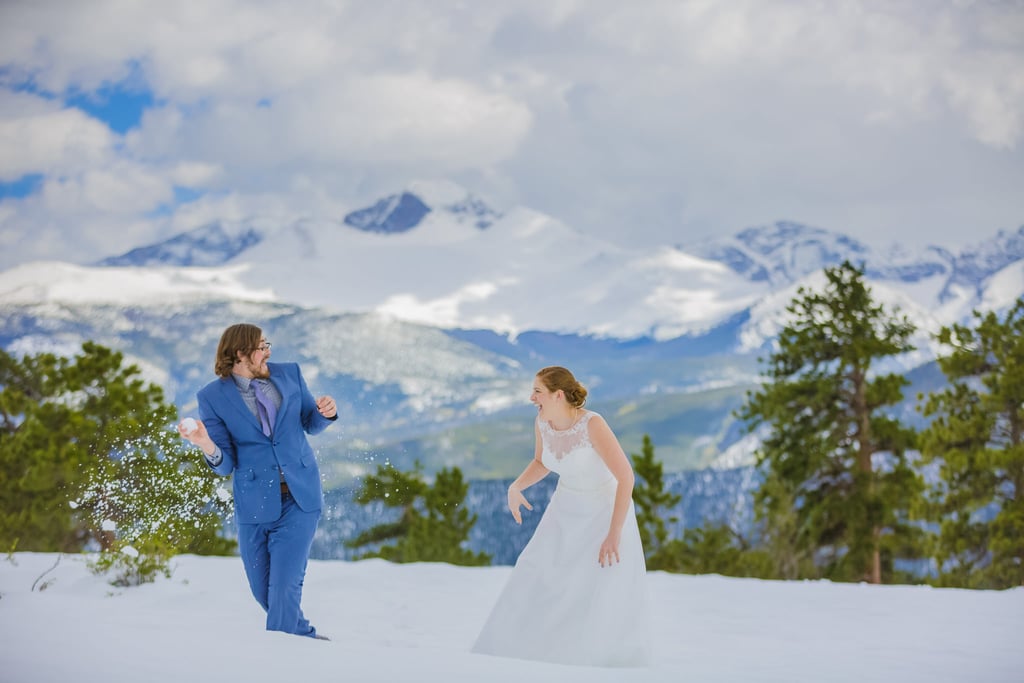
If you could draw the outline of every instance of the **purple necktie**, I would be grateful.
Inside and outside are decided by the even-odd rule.
[[[261,424],[263,432],[267,437],[271,436],[276,417],[277,409],[270,397],[265,393],[259,381],[255,380],[252,383],[256,399],[257,411]]]

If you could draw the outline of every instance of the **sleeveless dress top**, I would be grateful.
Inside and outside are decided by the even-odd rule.
[[[594,448],[589,438],[589,422],[600,416],[589,410],[568,430],[556,430],[545,420],[537,419],[542,442],[542,464],[559,475],[559,481],[535,533],[519,557],[506,584],[472,649],[479,653],[568,664],[603,666],[644,666],[650,661],[649,604],[644,556],[632,500],[624,523],[619,548],[620,562],[602,568],[598,561],[598,551],[609,530],[617,485],[617,481]]]

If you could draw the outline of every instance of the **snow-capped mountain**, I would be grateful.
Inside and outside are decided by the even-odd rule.
[[[954,270],[944,291],[943,296],[955,296],[954,292],[957,288],[972,289],[980,295],[983,291],[983,286],[992,277],[1006,268],[1024,260],[1024,225],[1015,232],[999,231],[995,237],[978,243],[966,249],[954,259]]]
[[[881,250],[840,234],[790,222],[778,222],[774,224],[748,228],[732,236],[678,247],[683,251],[724,263],[741,276],[755,282],[768,281],[776,288],[788,286],[813,273],[848,260],[855,264],[864,264],[867,276],[872,280],[889,282],[893,286],[925,290],[926,298],[915,297],[922,303],[946,303],[967,297],[975,303],[981,303],[987,282],[1003,269],[1024,259],[1024,225],[1015,232],[1000,231],[993,237],[966,248],[958,255],[941,246],[929,246],[918,252],[912,252],[897,244]]]
[[[770,225],[747,228],[734,236],[678,247],[682,250],[724,263],[737,273],[754,282],[768,281],[775,287],[787,286],[810,274],[846,261],[856,264],[864,264],[869,278],[914,283],[953,272],[955,256],[940,247],[929,247],[919,254],[911,254],[897,246],[884,253],[847,236],[791,222],[780,221]]]
[[[552,217],[520,207],[502,213],[455,185],[423,184],[348,213],[340,221],[308,220],[269,228],[249,222],[230,225],[214,224],[105,260],[103,264],[117,264],[125,284],[119,297],[102,301],[130,300],[137,290],[132,281],[152,277],[154,266],[221,265],[216,279],[259,292],[272,291],[274,300],[342,312],[377,312],[402,320],[446,328],[490,329],[514,334],[527,330],[590,334],[623,339],[650,336],[665,339],[708,331],[752,304],[768,291],[769,283],[753,283],[737,278],[722,264],[672,249],[640,250],[609,243],[584,235]],[[76,272],[73,288],[79,292],[91,291],[82,282],[112,266]],[[53,293],[61,287],[51,279],[44,279]]]
[[[380,200],[371,207],[354,211],[345,216],[344,223],[351,226],[370,232],[395,233],[404,232],[416,227],[431,209],[420,198],[409,192],[403,192]]]
[[[345,224],[368,232],[389,233],[399,233],[413,229],[434,209],[426,204],[420,197],[408,190],[398,194],[389,196],[379,200],[372,206],[350,212],[342,219]],[[477,229],[486,229],[502,216],[481,199],[470,194],[459,194],[456,188],[456,194],[449,203],[438,206],[438,210],[444,212],[449,220],[453,219],[458,222],[471,221]],[[438,189],[431,191],[438,201],[443,202],[443,197],[438,196]]]
[[[679,248],[699,256],[724,263],[737,273],[754,282],[767,282],[776,287],[790,284],[808,274],[848,259],[856,263],[867,259],[871,250],[855,240],[820,229],[783,221],[771,225],[748,228],[731,237],[709,241]]]
[[[937,245],[915,253],[894,245],[883,251],[840,234],[791,222],[751,227],[723,239],[646,250],[613,244],[581,233],[550,216],[521,207],[502,212],[453,183],[416,183],[403,191],[348,212],[339,220],[305,220],[283,226],[257,220],[213,224],[106,259],[97,267],[29,263],[0,274],[0,303],[30,303],[43,301],[148,306],[160,301],[225,299],[295,305],[337,313],[368,313],[442,329],[489,330],[514,337],[530,330],[618,339],[722,338],[722,329],[733,335],[722,351],[753,353],[771,341],[785,320],[785,307],[800,288],[817,289],[823,284],[822,269],[846,260],[863,264],[877,298],[908,316],[919,328],[919,353],[905,362],[922,363],[932,353],[930,336],[943,325],[968,320],[973,309],[1011,303],[1021,294],[1011,273],[1024,259],[1024,229],[998,235],[957,255]]]
[[[935,374],[921,369],[935,356],[931,334],[948,323],[969,321],[972,309],[1001,310],[1024,295],[1024,227],[956,253],[938,246],[914,252],[896,246],[880,249],[822,229],[788,222],[748,228],[732,236],[695,244],[645,248],[607,242],[580,232],[553,217],[520,206],[502,211],[451,183],[416,183],[393,195],[347,210],[336,219],[304,220],[282,225],[261,218],[215,223],[104,260],[99,266],[31,262],[0,273],[0,346],[18,353],[45,350],[73,353],[84,338],[121,349],[188,412],[196,389],[208,380],[209,352],[223,326],[237,320],[254,320],[276,337],[275,351],[302,362],[312,380],[349,403],[342,470],[360,448],[399,463],[417,458],[430,465],[459,464],[470,474],[509,474],[507,454],[530,448],[531,431],[520,429],[531,372],[548,363],[577,367],[602,410],[614,415],[626,448],[638,449],[642,434],[652,435],[668,467],[741,464],[751,452],[732,415],[758,376],[757,360],[785,322],[785,309],[799,288],[820,289],[823,268],[848,260],[864,264],[874,296],[918,325],[917,351],[898,360],[894,369],[916,373],[925,385]]]
[[[1024,259],[1024,227],[955,254],[937,245],[914,253],[895,245],[882,250],[824,229],[787,222],[751,227],[726,238],[646,250],[611,243],[583,234],[552,217],[521,207],[500,211],[453,183],[416,183],[402,191],[346,213],[340,220],[306,220],[287,225],[263,225],[256,220],[213,224],[104,260],[105,268],[74,273],[72,284],[53,277],[40,284],[54,298],[64,289],[81,298],[100,288],[82,284],[84,280],[117,278],[125,284],[111,302],[142,293],[151,296],[154,266],[208,266],[202,274],[174,273],[174,279],[201,277],[259,298],[340,312],[380,313],[401,320],[449,329],[487,329],[514,335],[529,329],[626,339],[648,337],[661,340],[702,335],[745,315],[749,318],[738,334],[735,349],[759,348],[778,329],[783,307],[800,286],[819,287],[821,270],[846,260],[862,264],[880,296],[921,325],[923,339],[943,325],[968,319],[971,310],[991,299],[985,288],[1000,271]],[[116,276],[104,271],[113,266],[123,267]],[[8,287],[0,296],[15,296]]]
[[[263,236],[262,232],[247,224],[219,222],[197,228],[156,244],[135,248],[123,254],[103,259],[96,264],[102,266],[152,266],[156,265],[179,266],[214,266],[223,264],[260,241]]]
[[[933,357],[936,347],[930,336],[944,325],[968,320],[973,309],[1005,309],[1024,293],[1024,287],[1016,287],[1014,273],[1024,262],[1024,225],[1015,233],[1003,232],[958,254],[939,246],[930,246],[916,253],[894,244],[882,251],[840,234],[789,222],[780,222],[770,225],[748,228],[732,236],[676,248],[725,264],[738,275],[752,282],[769,282],[773,288],[748,309],[749,318],[738,334],[738,350],[761,349],[786,322],[785,308],[801,287],[813,291],[825,285],[822,270],[847,260],[863,266],[874,296],[892,311],[899,310],[919,328],[915,343],[920,350],[904,361],[912,367]]]

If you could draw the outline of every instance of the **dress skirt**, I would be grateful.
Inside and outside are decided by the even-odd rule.
[[[599,549],[608,532],[617,483],[613,480],[593,490],[572,489],[560,481],[530,542],[521,553],[507,583],[473,647],[473,652],[567,664],[628,667],[648,665],[650,657],[650,634],[648,630],[649,597],[647,593],[646,568],[634,507],[632,501],[623,527],[619,550],[620,562],[602,568],[598,561]]]

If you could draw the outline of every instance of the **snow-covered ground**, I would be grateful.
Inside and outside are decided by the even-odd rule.
[[[1002,592],[937,589],[920,586],[876,586],[819,582],[779,582],[650,572],[656,661],[650,668],[622,670],[564,666],[471,654],[468,650],[508,575],[510,567],[466,568],[440,564],[395,565],[380,561],[311,561],[305,584],[304,611],[330,643],[264,631],[262,611],[250,597],[238,558],[178,557],[172,578],[136,588],[118,590],[87,570],[83,556],[19,553],[0,559],[0,680],[10,683],[73,682],[196,682],[366,681],[583,682],[624,681],[705,682],[726,681],[829,682],[836,681],[1007,682],[1024,680],[1024,587]]]

